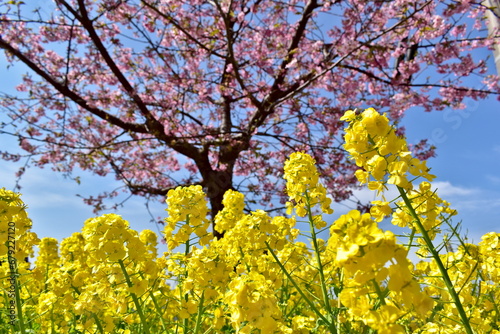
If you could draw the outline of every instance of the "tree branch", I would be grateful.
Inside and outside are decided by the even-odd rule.
[[[79,95],[57,80],[28,58],[20,51],[16,49],[0,37],[0,48],[4,49],[14,56],[49,83],[61,94],[69,98],[79,106],[96,116],[108,122],[125,130],[140,133],[150,133],[145,125],[141,124],[124,122],[119,118],[108,113],[98,108],[92,107],[88,105],[84,98]]]
[[[93,26],[93,24],[89,17],[86,9],[84,0],[78,0],[79,7],[81,15],[80,15],[68,4],[63,0],[59,0],[80,22],[89,34],[89,36],[106,63],[114,75],[118,80],[127,93],[132,99],[139,109],[141,113],[146,119],[146,126],[152,131],[155,136],[164,137],[164,126],[152,115],[147,107],[125,76],[118,67],[101,40]]]
[[[145,127],[149,130],[148,132],[178,152],[194,160],[201,158],[200,153],[195,146],[187,142],[179,141],[177,137],[173,136],[169,136],[165,134],[165,129],[162,123],[157,120],[150,111],[127,79],[118,67],[105,47],[93,26],[92,19],[91,21],[86,10],[84,0],[78,0],[81,16],[64,0],[57,0],[62,4],[77,18],[86,30],[97,49],[112,72],[135,103],[146,120]]]
[[[190,40],[196,44],[201,48],[211,54],[224,59],[226,57],[225,56],[218,53],[211,49],[206,46],[193,36],[185,29],[173,19],[170,15],[160,12],[157,8],[143,0],[141,0],[141,3],[147,7],[152,10],[157,14],[165,19],[169,22],[176,28],[178,29]]]
[[[317,0],[310,0],[305,8],[294,35],[290,43],[286,57],[283,60],[278,71],[278,75],[275,79],[269,93],[267,95],[262,102],[261,107],[257,109],[251,119],[247,128],[247,133],[250,135],[259,127],[263,124],[267,117],[274,112],[274,103],[283,96],[288,95],[279,88],[284,82],[287,72],[287,66],[293,59],[293,55],[305,33],[308,22],[312,16],[313,10],[319,7]]]

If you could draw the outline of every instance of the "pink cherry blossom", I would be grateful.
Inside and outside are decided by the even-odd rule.
[[[413,0],[381,1],[284,1],[216,0],[212,1],[148,0],[56,0],[49,9],[36,11],[35,4],[19,5],[4,3],[0,5],[0,44],[9,63],[23,63],[30,69],[13,96],[1,95],[0,106],[12,121],[0,131],[17,135],[35,166],[50,165],[66,174],[77,168],[101,175],[114,174],[133,195],[164,196],[171,187],[188,184],[202,184],[210,197],[213,214],[220,210],[223,192],[234,187],[263,204],[275,205],[283,187],[282,166],[287,155],[298,150],[308,151],[317,160],[323,181],[336,200],[346,199],[356,184],[353,162],[347,159],[341,143],[343,123],[338,120],[346,109],[371,107],[387,113],[397,122],[408,109],[441,110],[446,106],[462,107],[465,100],[500,93],[497,76],[487,76],[484,54],[500,34],[488,35],[482,27],[485,8],[473,1],[435,1]],[[85,199],[100,210],[105,199],[116,197],[116,190]],[[422,158],[431,157],[432,151],[424,141],[413,146]],[[7,150],[0,153],[3,159],[17,159]]]

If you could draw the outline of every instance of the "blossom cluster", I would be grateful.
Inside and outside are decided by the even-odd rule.
[[[351,158],[355,160],[357,166],[362,167],[355,172],[357,178],[362,184],[367,183],[370,190],[384,191],[386,184],[392,184],[407,189],[413,188],[409,177],[423,177],[430,181],[434,179],[434,175],[430,174],[425,162],[412,156],[404,138],[397,135],[394,127],[390,125],[387,116],[380,114],[371,107],[360,114],[351,110],[345,113],[341,119],[350,122],[345,134],[345,148],[350,154]]]
[[[369,188],[382,192],[392,184],[402,191],[400,198],[394,202],[376,201],[369,214],[353,210],[328,224],[323,214],[332,213],[326,188],[322,186],[312,157],[302,152],[291,154],[285,165],[284,176],[290,201],[288,214],[272,216],[262,210],[245,212],[245,195],[232,190],[223,195],[224,208],[214,217],[215,229],[224,232],[224,238],[216,239],[207,230],[209,223],[206,197],[200,186],[180,187],[168,193],[164,235],[168,248],[167,252],[159,255],[157,234],[148,230],[136,232],[117,214],[108,214],[86,220],[82,230],[60,242],[52,238],[39,239],[30,230],[31,224],[19,194],[0,189],[0,235],[4,236],[11,222],[16,224],[16,245],[18,306],[14,326],[8,323],[9,279],[0,279],[4,298],[0,298],[0,330],[49,333],[386,333],[476,333],[499,334],[500,266],[500,233],[487,233],[477,245],[468,243],[453,229],[450,235],[445,234],[452,211],[447,203],[439,198],[428,181],[431,177],[424,162],[415,161],[408,151],[404,139],[397,135],[384,116],[369,108],[362,113],[348,112],[343,118],[350,123],[346,130],[346,147],[362,171],[356,174],[362,182],[376,185]],[[404,243],[392,232],[381,228],[379,222],[386,218],[409,231]],[[0,249],[1,277],[9,276],[7,237]],[[24,261],[37,244],[39,251],[33,265]],[[414,248],[423,260],[415,264],[408,258]],[[427,179],[414,188],[413,181],[419,177]],[[433,240],[442,240],[440,247],[434,247]],[[452,240],[459,245],[454,251]]]
[[[479,100],[500,94],[499,76],[489,74],[489,63],[483,58],[500,39],[500,30],[485,32],[486,14],[496,19],[495,7],[483,1],[429,0],[368,1],[244,0],[205,1],[143,0],[139,1],[95,0],[37,1],[3,0],[0,4],[0,48],[8,65],[24,64],[27,73],[10,93],[3,92],[0,100],[2,130],[17,137],[21,148],[35,167],[50,166],[64,173],[80,168],[101,176],[116,174],[134,194],[156,196],[154,189],[169,189],[188,180],[199,180],[210,186],[215,179],[207,170],[237,176],[242,187],[252,189],[245,196],[262,204],[286,199],[284,193],[272,191],[285,185],[280,176],[284,156],[305,149],[313,151],[329,194],[337,200],[346,199],[356,179],[350,175],[353,165],[346,162],[346,152],[338,148],[338,135],[344,123],[337,121],[344,108],[366,104],[386,109],[394,120],[400,120],[408,109],[417,106],[427,111],[449,108],[465,109],[467,99]],[[102,210],[105,200],[117,197],[118,191],[107,191],[84,199],[87,204]],[[20,151],[2,147],[1,159],[16,161],[21,158]],[[423,157],[432,155],[434,150],[423,141],[415,146]]]

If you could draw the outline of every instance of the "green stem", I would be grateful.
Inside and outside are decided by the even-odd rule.
[[[190,236],[188,236],[188,239],[185,244],[186,248],[185,246],[185,256],[188,256],[189,255],[190,247]],[[189,215],[187,215],[186,219],[186,223],[188,226],[190,222]]]
[[[189,321],[186,317],[183,321],[183,333],[188,333],[189,331],[188,332],[189,325]],[[186,302],[188,299],[188,294],[184,295],[186,296]]]
[[[104,329],[103,329],[98,317],[97,316],[95,313],[92,313],[92,315],[94,319],[100,333],[103,334],[104,334]]]
[[[379,298],[380,304],[378,305],[386,305],[385,298],[386,297],[380,288],[379,284],[378,283],[375,279],[372,279],[371,281],[374,286],[375,290],[376,293]]]
[[[427,247],[435,261],[442,275],[445,284],[454,302],[462,322],[467,334],[474,334],[462,304],[445,267],[438,253],[433,244],[418,215],[415,211],[410,200],[407,195],[403,188],[397,186],[399,192],[405,204],[409,210],[411,215],[415,220],[417,226]]]
[[[276,255],[274,251],[270,246],[268,242],[266,241],[265,243],[267,247],[268,250],[280,268],[294,286],[302,297],[311,308],[313,312],[317,314],[329,327],[332,327],[332,325],[330,321],[320,312],[314,304],[306,295],[298,285],[283,265]],[[337,332],[335,326],[334,328],[333,326],[334,331],[331,331],[336,334]]]
[[[408,251],[410,250],[413,245],[413,241],[415,236],[416,230],[413,228],[410,235],[408,239]]]
[[[317,239],[312,212],[311,211],[310,199],[307,192],[306,193],[307,213],[311,231],[311,236],[313,244],[316,260],[318,264],[318,271],[320,278],[323,301],[328,314],[332,315],[332,312],[329,298],[328,293],[326,286],[326,281],[324,275],[324,271],[320,255],[320,252]],[[333,322],[331,324],[334,330],[333,333],[338,333]]]
[[[194,332],[194,334],[198,334],[200,330],[202,321],[203,310],[204,296],[204,290],[198,305],[198,309],[195,327]]]
[[[8,256],[9,266],[13,266],[10,273],[12,281],[14,280],[13,284],[15,288],[15,297],[16,307],[18,318],[19,323],[20,333],[26,333],[22,309],[22,304],[20,294],[20,288],[18,278],[19,275],[17,265],[17,259],[9,254]]]
[[[161,309],[155,296],[154,297],[153,289],[151,289],[155,286],[158,279],[156,279],[155,282],[151,288],[149,290],[149,295],[158,314],[160,318],[160,321],[162,325],[163,330],[166,330],[167,326],[164,319],[162,310]],[[144,276],[141,272],[140,274],[141,278],[144,279],[146,278]]]
[[[131,292],[130,293],[130,294],[137,309],[140,318],[143,325],[144,333],[146,334],[150,334],[149,329],[139,301],[135,293]],[[128,287],[131,288],[133,285],[128,274],[124,265],[123,260],[119,259],[118,262],[123,273]]]
[[[188,239],[185,244],[185,258],[187,259],[188,256],[190,252],[190,236],[188,236]],[[189,320],[187,318],[183,320],[183,325],[184,329],[183,331],[184,333],[188,333],[189,324]],[[184,299],[187,303],[189,299],[189,294],[187,293],[185,294],[184,295]],[[189,217],[191,216],[187,215],[186,220],[186,224],[189,225],[190,221]],[[187,278],[188,276],[188,272],[186,268],[185,277]],[[180,289],[181,297],[182,299],[182,289]]]

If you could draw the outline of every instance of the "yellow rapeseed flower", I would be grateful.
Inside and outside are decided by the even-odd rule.
[[[395,129],[390,125],[387,117],[376,112],[372,107],[359,114],[351,110],[346,112],[341,119],[350,123],[346,129],[344,137],[345,141],[344,147],[355,161],[362,169],[355,174],[361,184],[368,184],[371,190],[384,191],[386,182],[410,190],[412,186],[407,176],[423,177],[431,181],[435,176],[430,174],[425,163],[413,158],[408,149],[405,139],[396,135]]]
[[[169,249],[173,249],[179,245],[187,242],[190,238],[193,232],[200,238],[199,242],[204,245],[212,239],[210,234],[207,230],[210,224],[209,220],[207,219],[208,211],[206,196],[201,186],[196,185],[187,187],[179,187],[169,190],[166,201],[168,206],[166,210],[169,216],[165,219],[166,223],[164,230],[165,236]],[[179,227],[177,231],[175,227]]]
[[[295,208],[297,216],[304,217],[307,213],[306,207],[311,208],[320,203],[322,212],[328,214],[334,213],[330,207],[331,199],[327,197],[326,190],[319,182],[319,174],[316,168],[314,159],[308,154],[301,152],[291,153],[289,159],[285,162],[284,169],[284,177],[286,181],[286,190],[291,202],[287,205],[289,209],[287,213],[290,214],[292,207]]]

